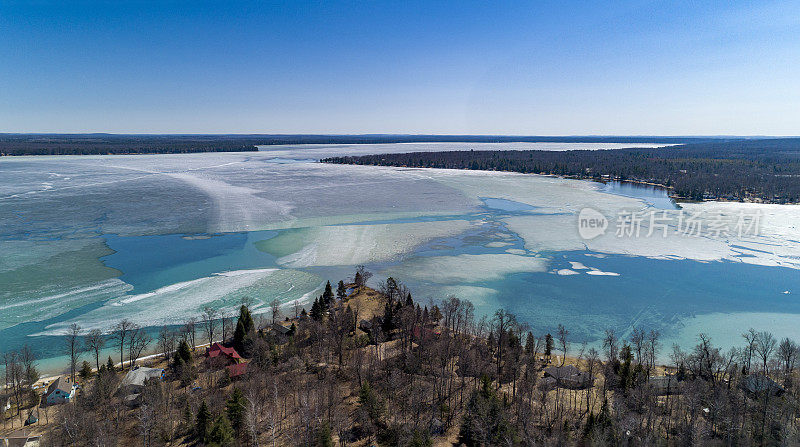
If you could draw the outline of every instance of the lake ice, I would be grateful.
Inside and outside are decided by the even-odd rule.
[[[782,323],[761,328],[800,339],[800,325],[792,324],[800,309],[790,292],[800,290],[800,206],[711,203],[682,205],[683,211],[731,217],[758,209],[762,214],[760,235],[721,235],[617,238],[614,234],[615,217],[622,212],[656,209],[675,215],[666,197],[582,181],[508,173],[315,164],[314,159],[340,154],[482,149],[488,144],[432,144],[280,146],[254,153],[2,158],[0,166],[0,351],[30,344],[45,358],[64,354],[53,338],[74,321],[86,329],[104,329],[125,316],[144,326],[180,323],[210,305],[232,310],[244,295],[252,298],[261,311],[273,297],[286,302],[310,299],[326,279],[337,280],[351,274],[354,265],[363,263],[376,273],[375,281],[392,275],[409,284],[417,300],[439,299],[452,294],[472,301],[483,315],[505,306],[538,331],[552,331],[559,322],[569,328],[575,341],[592,342],[609,326],[624,334],[634,325],[662,330],[667,347],[673,340],[690,341],[687,331],[706,329],[719,344],[741,343],[731,325]],[[605,235],[586,242],[577,233],[577,213],[590,206],[608,217],[612,225]],[[495,144],[490,149],[528,149],[611,148],[619,145]],[[745,315],[770,316],[747,320]]]

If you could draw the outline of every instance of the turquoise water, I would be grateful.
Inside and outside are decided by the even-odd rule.
[[[284,303],[312,298],[326,280],[346,279],[361,262],[375,273],[374,284],[390,275],[408,283],[416,299],[424,304],[454,294],[475,303],[479,317],[504,306],[537,332],[554,331],[558,323],[567,326],[575,343],[594,342],[607,327],[623,335],[634,326],[662,331],[666,351],[672,341],[690,342],[683,328],[709,330],[720,344],[739,343],[737,331],[719,327],[743,315],[757,315],[764,329],[800,339],[800,324],[790,324],[800,311],[793,297],[800,292],[800,274],[794,269],[724,261],[704,262],[595,253],[587,250],[530,250],[530,241],[511,231],[503,219],[525,217],[535,226],[538,218],[571,217],[583,196],[599,190],[588,205],[601,208],[619,198],[658,209],[676,209],[664,190],[625,183],[594,184],[548,179],[529,183],[530,176],[320,165],[295,152],[274,150],[259,158],[260,154],[21,159],[0,164],[5,179],[24,178],[26,182],[0,181],[0,244],[5,251],[0,264],[0,352],[30,344],[40,357],[43,370],[53,372],[64,366],[64,339],[47,334],[73,321],[85,327],[107,328],[122,318],[132,318],[155,331],[161,324],[174,324],[199,313],[204,305],[231,309],[246,295],[262,307],[275,297]],[[43,180],[53,184],[52,189],[36,189]],[[353,248],[359,249],[342,257],[330,256]],[[576,231],[566,225],[560,231]]]

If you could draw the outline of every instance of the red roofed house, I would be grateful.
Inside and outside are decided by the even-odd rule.
[[[217,342],[215,342],[208,348],[206,353],[207,361],[212,362],[221,366],[235,365],[240,363],[244,360],[233,347],[228,348]]]
[[[227,366],[226,369],[228,373],[228,377],[232,379],[238,378],[244,375],[247,371],[248,363],[240,363]]]

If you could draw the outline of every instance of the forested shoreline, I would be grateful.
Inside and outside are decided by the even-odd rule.
[[[280,135],[272,134],[182,135],[69,134],[0,134],[0,155],[67,155],[173,153],[255,151],[259,145],[308,144],[342,144],[419,143],[498,143],[523,142],[604,143],[652,143],[677,144],[690,142],[709,141],[709,138],[683,137],[578,137],[448,135],[391,135],[387,134],[345,135]]]
[[[551,175],[600,181],[613,180],[629,181],[660,185],[669,189],[672,196],[679,200],[710,200],[753,201],[769,203],[800,203],[800,138],[758,140],[717,141],[656,148],[640,148],[605,150],[543,151],[537,150],[515,151],[471,151],[421,152],[326,158],[322,162],[333,163],[407,167],[505,171]]]
[[[36,410],[38,420],[27,429],[40,430],[42,445],[61,445],[362,446],[694,445],[791,445],[800,442],[798,423],[800,388],[796,365],[799,347],[792,339],[777,340],[770,332],[742,329],[742,345],[723,352],[707,335],[699,333],[695,347],[663,346],[659,331],[637,327],[623,336],[607,329],[600,350],[573,342],[568,328],[560,325],[555,333],[537,333],[503,308],[488,317],[477,317],[472,303],[453,297],[430,303],[417,303],[403,283],[388,277],[375,290],[364,285],[371,275],[362,266],[348,282],[329,283],[308,311],[297,305],[284,309],[276,299],[265,316],[251,315],[252,305],[244,299],[236,317],[207,307],[202,316],[177,327],[164,327],[155,341],[131,321],[123,320],[109,327],[108,347],[118,349],[120,363],[99,356],[104,344],[98,330],[85,333],[76,325],[70,326],[64,347],[71,360],[67,380],[81,384],[74,399],[64,404],[39,406],[40,393],[30,386],[37,381],[36,362],[28,349],[4,354],[4,372],[14,404],[2,417],[5,431]],[[143,363],[165,371],[131,389],[130,378]],[[138,357],[148,344],[157,348],[158,358],[144,361]],[[191,348],[216,340],[211,349]],[[656,362],[668,351],[669,365]]]
[[[159,154],[182,153],[257,151],[258,140],[207,135],[122,135],[100,134],[0,134],[0,156],[43,155],[98,155],[121,154]]]

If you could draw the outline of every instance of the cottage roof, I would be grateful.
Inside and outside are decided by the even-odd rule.
[[[742,387],[747,391],[751,393],[759,393],[767,391],[774,395],[782,394],[785,390],[781,386],[765,375],[761,374],[751,374],[742,381]]]
[[[73,385],[60,377],[59,377],[49,385],[47,393],[48,395],[52,393],[57,390],[61,390],[63,392],[67,394],[71,394]]]
[[[572,376],[578,376],[583,374],[583,372],[573,365],[567,365],[559,367],[552,366],[545,368],[545,376],[556,378],[556,379],[565,378]]]
[[[274,323],[270,325],[270,329],[275,332],[281,335],[286,335],[290,332],[290,328],[288,328],[278,323]]]
[[[207,353],[208,358],[214,358],[223,355],[230,358],[235,359],[243,359],[233,347],[228,348],[217,342],[215,342],[208,348]]]
[[[239,364],[230,365],[226,367],[229,377],[233,378],[238,377],[246,373],[248,367],[248,363],[237,363]]]
[[[146,367],[136,367],[128,372],[121,382],[121,386],[125,387],[132,386],[144,386],[145,380],[156,378],[161,378],[163,374],[163,369],[150,368]]]

